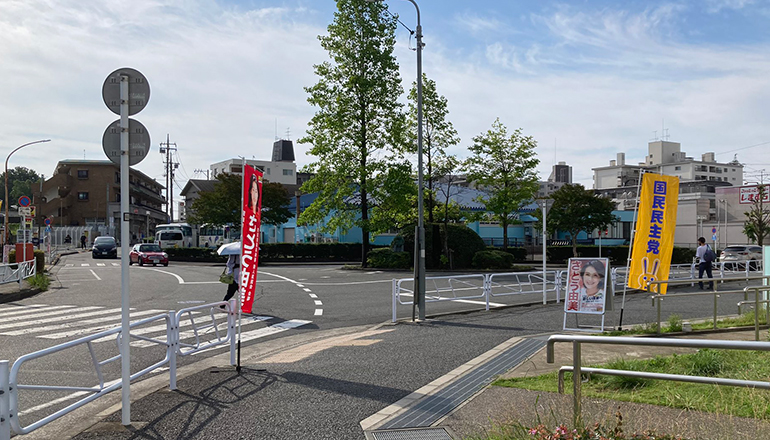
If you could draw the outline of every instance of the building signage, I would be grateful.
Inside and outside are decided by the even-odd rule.
[[[739,204],[750,204],[754,202],[759,196],[759,186],[751,186],[749,187],[740,187],[739,200]],[[762,202],[766,203],[770,202],[770,188],[766,187],[765,188]]]

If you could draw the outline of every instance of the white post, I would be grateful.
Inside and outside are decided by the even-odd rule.
[[[177,354],[179,335],[179,324],[176,315],[173,311],[169,311],[168,314],[169,320],[167,326],[167,354],[169,361],[169,372],[170,376],[169,383],[169,390],[177,390],[177,383],[176,379],[177,373]]]
[[[543,210],[542,233],[543,240],[542,243],[542,253],[543,289],[543,304],[546,304],[547,300],[546,293],[546,270],[547,250],[546,241],[547,243],[546,229],[546,225],[547,199],[543,199]],[[558,301],[558,294],[557,296],[557,303]]]
[[[9,361],[0,361],[0,440],[10,440],[11,431],[10,420],[10,398],[9,375]]]
[[[129,79],[127,75],[121,74],[120,79],[120,95],[121,99],[120,112],[120,125],[121,129],[120,136],[121,158],[120,164],[121,208],[121,303],[122,310],[121,319],[122,328],[121,353],[122,387],[122,423],[125,427],[131,424],[130,417],[130,333],[129,310],[130,305],[129,296],[129,265],[128,267],[130,240],[129,203],[130,199],[129,186],[130,177],[129,160],[129,100]]]
[[[233,298],[229,300],[228,325],[228,331],[230,335],[230,364],[234,366],[236,365],[236,341],[237,335],[236,330],[237,320],[235,312],[235,309],[237,305],[237,300]]]

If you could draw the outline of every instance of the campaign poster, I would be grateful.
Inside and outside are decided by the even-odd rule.
[[[241,234],[242,240],[242,247],[240,276],[241,312],[251,314],[255,295],[258,266],[261,214],[262,172],[246,164],[243,171],[242,228]]]
[[[565,312],[572,313],[603,314],[605,311],[608,273],[610,268],[608,258],[570,258],[568,264],[567,286],[565,306]]]

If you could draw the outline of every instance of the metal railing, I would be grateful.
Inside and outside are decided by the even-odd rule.
[[[19,283],[20,288],[22,280],[36,275],[36,259],[25,261],[26,262],[7,264],[0,264],[0,284],[15,282]]]
[[[713,291],[670,294],[663,295],[659,294],[655,294],[651,297],[653,304],[657,309],[657,333],[661,334],[661,321],[662,305],[663,301],[678,298],[709,295],[713,296],[713,328],[717,330],[718,302],[719,295],[730,294],[745,294],[745,290],[736,290],[718,291],[719,282],[713,282]],[[674,285],[691,284],[692,282],[688,280],[659,280],[648,283],[648,288],[662,284],[666,284],[670,286]],[[770,279],[770,276],[747,276],[743,277],[726,278],[722,279],[723,282],[761,280]]]
[[[685,339],[670,339],[635,337],[615,337],[568,335],[554,335],[548,338],[547,347],[547,363],[554,363],[555,359],[554,345],[558,342],[573,342],[573,365],[567,369],[573,372],[573,421],[576,427],[582,425],[581,406],[581,399],[582,373],[617,375],[663,380],[669,380],[755,388],[770,389],[770,383],[757,381],[668,374],[594,368],[583,368],[581,357],[581,344],[587,343],[594,344],[695,348],[700,349],[704,348],[758,351],[770,351],[770,342]],[[560,383],[559,390],[563,392],[563,373],[560,369],[559,376]]]
[[[760,292],[770,292],[770,286],[748,286],[744,288],[744,301],[738,302],[738,314],[741,315],[741,306],[747,304],[754,304],[754,319],[755,341],[759,341],[759,318],[760,304],[765,304],[765,314],[766,312],[765,321],[766,325],[770,325],[770,308],[768,304],[770,300],[760,300]],[[748,292],[754,290],[754,300],[748,301]]]
[[[11,431],[16,434],[27,434],[123,386],[121,380],[106,381],[103,369],[107,365],[122,359],[121,347],[122,327],[117,327],[19,357],[11,364],[7,361],[0,361],[0,440],[10,440]],[[191,355],[229,343],[231,364],[235,365],[235,336],[237,313],[235,299],[228,302],[220,302],[193,307],[176,312],[172,311],[132,322],[130,326],[129,337],[143,344],[163,347],[166,355],[160,360],[129,376],[132,381],[166,365],[169,367],[169,386],[171,390],[176,389],[177,357]],[[93,386],[81,386],[33,384],[25,384],[19,383],[20,370],[25,363],[58,353],[68,349],[83,346],[87,348],[98,384]],[[79,397],[83,392],[86,396],[53,413],[25,426],[19,421],[19,394],[20,390],[37,391],[71,391],[73,398]],[[117,346],[118,354],[103,360],[98,359],[93,344],[114,336]],[[165,321],[165,340],[141,336],[152,328],[136,329],[159,321]],[[187,315],[192,327],[194,342],[190,344],[181,344],[180,324],[184,315]],[[192,313],[206,308],[210,308],[210,321],[196,323]],[[213,338],[204,342],[202,337],[207,329],[213,331]],[[226,324],[226,329],[219,329],[222,323]],[[224,320],[217,319],[217,315],[225,316]]]
[[[555,293],[556,302],[560,301],[562,286],[562,271],[553,271],[546,271],[545,292],[543,288],[543,272],[530,272],[462,275],[426,277],[426,302],[455,301],[468,301],[475,300],[484,301],[486,311],[492,307],[490,297],[538,293],[542,293],[544,303],[549,293]],[[404,286],[414,281],[412,278],[392,279],[392,322],[397,322],[397,306],[402,305],[414,305],[414,291]],[[549,280],[549,275],[554,277]]]

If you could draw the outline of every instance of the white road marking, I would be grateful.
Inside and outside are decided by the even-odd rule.
[[[75,325],[82,325],[95,324],[112,321],[120,321],[121,315],[112,315],[110,316],[61,324],[39,327],[35,327],[0,333],[3,335],[13,336],[52,331],[71,328]],[[75,330],[54,334],[41,335],[39,336],[48,339],[57,339],[75,336],[83,334],[96,333],[103,330],[111,328],[119,323],[114,323],[108,325]],[[162,314],[165,311],[157,310],[146,310],[148,311],[135,312],[131,313],[129,317],[133,318],[148,315]]]
[[[81,267],[87,267],[91,265],[88,263],[81,263]]]
[[[304,285],[302,284],[297,283],[296,286],[302,288],[304,288]]]
[[[105,263],[97,263],[97,266],[100,267],[105,267]]]
[[[315,311],[314,315],[317,316],[321,316],[323,313],[323,309],[315,309]]]
[[[0,309],[0,319],[4,319],[9,316],[15,315],[28,314],[40,313],[40,310],[36,309],[45,309],[46,312],[51,310],[72,308],[76,306],[69,305],[59,306],[37,305],[28,305],[23,307],[5,308]]]
[[[302,289],[306,292],[312,292],[312,290],[308,288],[304,288]]]
[[[65,320],[73,320],[97,315],[107,313],[112,313],[121,311],[121,308],[107,309],[106,310],[101,307],[81,307],[80,311],[86,310],[101,309],[94,312],[83,313],[72,315],[67,315],[59,317],[54,317],[18,323],[0,325],[0,329],[5,329],[23,326],[30,326],[54,322],[59,322]]]
[[[78,306],[55,306],[49,308],[49,310],[44,311],[44,314],[37,310],[32,310],[28,311],[25,315],[32,315],[30,316],[21,316],[3,317],[3,325],[0,325],[0,330],[4,327],[6,323],[13,321],[27,320],[28,319],[38,317],[50,316],[64,314],[73,312],[71,310],[67,310]],[[91,310],[101,308],[99,307],[90,307]],[[15,315],[22,315],[17,313],[12,313]],[[48,311],[51,310],[52,312]]]
[[[323,305],[322,301],[318,300],[315,300],[314,302],[316,306],[321,306]]]
[[[120,266],[120,263],[116,263],[114,262],[110,264],[112,264],[112,266]]]
[[[314,299],[318,298],[319,297],[315,294],[311,294],[313,293],[309,294],[310,297]]]
[[[101,281],[101,279],[91,268],[90,271],[96,279]]]

